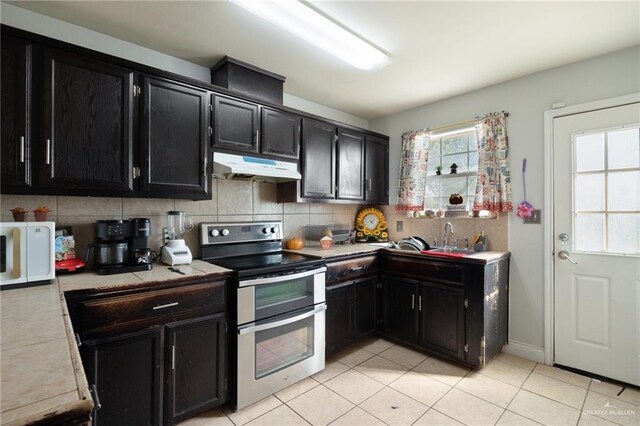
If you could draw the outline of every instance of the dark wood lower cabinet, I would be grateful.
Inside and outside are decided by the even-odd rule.
[[[416,307],[417,297],[417,283],[414,281],[396,278],[386,277],[383,281],[383,306],[382,331],[396,338],[409,343],[416,343],[418,334],[417,311]]]
[[[339,351],[341,348],[345,347],[353,342],[353,328],[352,319],[353,315],[352,288],[351,284],[340,287],[331,289],[327,289],[326,294],[327,312],[326,310],[326,339],[325,354],[328,356]]]
[[[411,345],[476,368],[481,368],[494,356],[501,351],[508,340],[508,290],[509,254],[487,263],[440,260],[412,255],[383,253],[380,258],[380,267],[383,272],[382,276],[383,290],[381,335]]]
[[[162,424],[162,385],[163,341],[162,327],[153,327],[144,330],[83,342],[82,351],[83,362],[90,388],[95,387],[101,407],[93,412],[93,425],[158,425]]]
[[[419,323],[419,345],[440,352],[454,358],[464,359],[465,331],[465,324],[464,289],[425,284],[421,284],[418,297]]]
[[[226,343],[225,320],[224,313],[200,318],[186,320],[166,325],[166,351],[165,374],[166,378],[165,399],[165,424],[171,424],[221,404],[226,400],[225,382],[226,356]]]
[[[326,316],[326,342],[325,355],[329,356],[339,351],[355,341],[374,333],[377,328],[376,303],[377,279],[371,279],[327,289],[326,294],[327,309]]]

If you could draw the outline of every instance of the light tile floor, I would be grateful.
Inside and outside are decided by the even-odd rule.
[[[357,426],[380,425],[536,425],[640,425],[640,391],[628,388],[618,395],[623,388],[504,353],[499,354],[483,369],[474,371],[454,363],[377,338],[372,338],[350,348],[328,360],[325,370],[237,412],[233,412],[229,407],[213,410],[181,423],[182,426],[214,425],[348,425]]]

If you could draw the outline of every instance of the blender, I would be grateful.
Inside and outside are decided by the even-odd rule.
[[[184,264],[191,264],[193,259],[190,250],[183,239],[185,232],[193,228],[193,224],[190,218],[182,211],[167,211],[167,227],[166,231],[167,239],[166,243],[162,249],[161,262],[172,266]],[[189,225],[184,225],[186,221]]]

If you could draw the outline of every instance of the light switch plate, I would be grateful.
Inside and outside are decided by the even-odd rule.
[[[535,209],[534,208],[533,213],[530,217],[526,218],[524,218],[523,223],[526,224],[540,224],[541,222],[541,212],[539,209]]]
[[[402,232],[403,230],[403,221],[398,221],[400,220],[396,221],[396,231],[398,232]]]

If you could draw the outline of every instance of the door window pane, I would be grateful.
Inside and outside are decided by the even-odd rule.
[[[604,133],[600,133],[596,134],[577,136],[575,139],[575,148],[576,171],[579,172],[604,170]]]
[[[631,214],[610,214],[608,218],[608,251],[613,253],[632,254],[640,254],[640,213],[635,213]]]
[[[603,211],[605,208],[605,193],[604,195],[605,182],[604,173],[600,173],[596,174],[576,175],[575,202],[575,209],[577,212],[584,211]]]
[[[608,169],[636,168],[640,168],[640,129],[636,128],[634,129],[627,129],[608,132],[607,136],[608,162]]]
[[[629,171],[627,172],[613,172],[608,174],[608,182],[607,186],[608,196],[608,211],[640,211],[640,171]]]
[[[604,251],[604,232],[605,214],[576,214],[575,231],[575,250],[579,251],[600,252]]]

